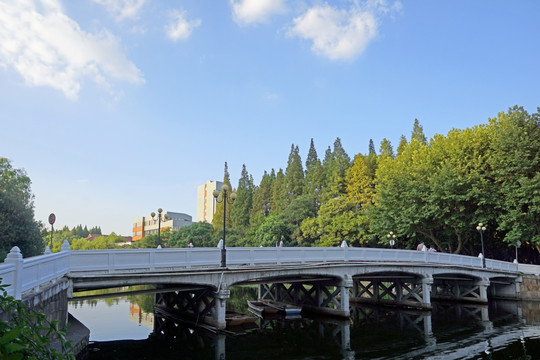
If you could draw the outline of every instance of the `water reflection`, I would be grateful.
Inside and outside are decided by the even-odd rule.
[[[100,301],[89,304],[74,303],[69,311],[91,329],[92,348],[100,350],[89,352],[88,360],[112,358],[163,359],[191,358],[196,359],[300,359],[517,359],[540,359],[540,303],[492,302],[490,306],[460,305],[449,303],[435,303],[432,312],[412,311],[361,305],[351,308],[352,317],[348,320],[340,320],[320,318],[306,318],[288,319],[280,317],[259,319],[254,327],[231,329],[225,334],[197,328],[170,319],[158,324],[151,312],[145,311],[153,300],[153,295],[136,296],[102,303],[137,327],[145,329],[146,333],[140,337],[134,336],[132,330],[118,329],[106,333],[92,326],[110,327],[110,322],[121,321],[100,307]],[[227,303],[230,310],[247,313],[246,299],[256,299],[256,288],[233,288],[231,298]],[[89,311],[98,324],[90,326],[83,312],[74,313],[82,308]],[[136,341],[123,339],[142,339]]]

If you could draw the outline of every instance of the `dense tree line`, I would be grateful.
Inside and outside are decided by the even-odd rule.
[[[455,129],[427,140],[419,121],[415,119],[409,140],[403,135],[395,152],[388,138],[382,140],[377,153],[374,142],[370,140],[368,154],[357,154],[351,159],[337,137],[332,147],[327,147],[323,159],[319,158],[312,138],[305,163],[301,159],[299,146],[292,144],[285,169],[265,171],[259,184],[255,185],[244,164],[236,190],[237,200],[226,208],[227,246],[273,246],[281,239],[286,246],[338,246],[345,239],[351,246],[388,246],[387,234],[391,231],[397,235],[397,245],[401,248],[413,249],[422,240],[440,251],[476,255],[480,252],[480,241],[476,226],[479,222],[487,224],[486,241],[486,255],[510,260],[517,241],[521,240],[529,258],[537,257],[540,243],[540,127],[539,113],[529,114],[521,107],[513,107],[485,124],[462,130]],[[219,203],[213,223],[213,233],[207,225],[193,224],[193,231],[182,228],[182,235],[171,235],[176,239],[172,246],[185,246],[192,235],[196,246],[215,245],[221,236],[223,223],[223,204]],[[223,183],[230,185],[229,167],[225,164]]]

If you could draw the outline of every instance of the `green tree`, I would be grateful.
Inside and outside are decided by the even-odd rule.
[[[290,236],[292,232],[291,226],[277,216],[269,215],[271,216],[266,217],[264,221],[261,225],[257,230],[254,237],[255,246],[271,247],[276,245],[280,240],[283,241],[284,245],[286,246],[290,244]]]
[[[504,256],[504,242],[514,245],[518,238],[529,238],[533,245],[538,244],[539,199],[538,170],[539,157],[538,114],[531,116],[521,108],[512,108],[507,114],[501,113],[496,119],[491,119],[489,124],[463,130],[452,129],[446,136],[437,135],[427,144],[415,137],[408,146],[394,158],[381,158],[377,174],[377,184],[376,205],[368,210],[373,230],[381,237],[393,230],[401,239],[406,239],[406,246],[413,247],[416,241],[426,239],[441,250],[458,253],[477,254],[480,250],[480,242],[475,228],[478,221],[489,225],[485,240],[487,256]]]
[[[406,137],[403,135],[401,135],[399,145],[398,143],[397,153],[398,155],[403,152],[408,145],[408,143]]]
[[[214,240],[212,235],[213,231],[212,225],[208,223],[204,222],[196,222],[188,226],[184,226],[175,231],[173,231],[169,240],[169,245],[172,247],[187,247],[190,242],[196,247],[213,247],[217,244]]]
[[[369,148],[368,155],[368,156],[371,155],[376,155],[376,152],[373,140],[371,138],[369,141],[369,145],[368,150]]]
[[[83,250],[106,249],[111,249],[120,248],[120,244],[125,242],[125,238],[113,233],[107,236],[100,236],[91,241],[90,241],[85,238],[77,238],[73,239],[70,246],[72,250]],[[139,245],[145,243],[142,238],[141,240],[136,243]],[[157,245],[157,234],[156,236],[156,247]]]
[[[306,165],[304,187],[304,193],[310,196],[315,202],[317,209],[321,202],[321,195],[324,187],[325,177],[324,170],[321,163],[319,159],[315,148],[313,139],[311,139],[310,147],[306,161]]]
[[[382,156],[387,156],[393,158],[395,157],[394,153],[393,148],[390,141],[388,139],[384,138],[383,139],[381,142],[379,152],[381,157]]]
[[[377,162],[378,160],[374,144],[372,139],[370,139],[369,146],[369,152],[367,158],[365,159],[366,161],[368,171],[371,178],[375,178],[375,174],[377,167]]]
[[[489,132],[487,140],[493,149],[486,160],[487,166],[491,171],[490,177],[496,184],[497,191],[494,197],[499,200],[493,205],[497,210],[497,229],[505,234],[504,241],[510,245],[514,245],[518,240],[522,241],[526,239],[535,246],[540,246],[540,107],[537,113],[530,115],[521,107],[516,106],[509,109],[507,113],[501,113],[495,118],[489,120]]]
[[[251,210],[253,202],[253,189],[254,187],[253,182],[248,173],[244,163],[242,170],[237,189],[236,191],[237,197],[232,206],[231,213],[232,224],[237,230],[246,228],[249,224]]]
[[[327,246],[332,247],[339,246],[344,239],[349,245],[356,246],[362,246],[366,244],[372,236],[370,232],[368,218],[359,211],[354,203],[349,201],[344,197],[329,200],[321,206],[317,217],[304,220],[299,228],[298,242],[303,245],[308,246]]]
[[[360,210],[371,204],[375,193],[374,184],[374,179],[369,168],[368,158],[361,154],[355,156],[353,164],[347,172],[346,180],[347,200],[357,205]]]
[[[285,173],[285,180],[287,201],[287,205],[291,203],[295,198],[302,195],[304,186],[304,170],[303,170],[301,158],[299,154],[299,148],[293,144],[291,147],[291,151],[289,155],[287,167]]]
[[[423,128],[420,124],[418,120],[418,119],[415,118],[413,126],[413,128],[411,136],[411,141],[416,140],[423,144],[427,144],[427,139],[425,135],[424,136]]]
[[[277,174],[275,179],[272,184],[272,199],[271,206],[272,210],[271,214],[277,215],[281,213],[286,208],[287,204],[287,194],[286,181],[285,176],[282,169],[280,169]]]
[[[259,186],[254,189],[253,196],[252,208],[251,213],[251,218],[253,218],[259,214],[266,216],[270,215],[272,200],[272,185],[275,178],[275,173],[273,169],[269,175],[265,170]]]
[[[4,158],[0,158],[0,259],[4,259],[7,254],[13,246],[18,246],[22,253],[25,257],[38,255],[44,252],[44,242],[40,234],[40,224],[34,220],[33,197],[30,188],[31,181],[24,171],[20,169],[13,169],[8,159]]]
[[[350,165],[350,159],[342,146],[340,138],[339,137],[335,140],[333,150],[330,155],[325,157],[325,162],[323,166],[325,169],[326,181],[323,198],[324,202],[329,199],[338,197],[346,193],[345,175]]]

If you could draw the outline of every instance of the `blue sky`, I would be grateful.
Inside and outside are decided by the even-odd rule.
[[[196,215],[196,187],[208,180],[222,180],[225,160],[235,186],[244,163],[257,184],[265,170],[285,168],[291,144],[298,145],[304,162],[312,137],[320,157],[338,136],[348,154],[367,153],[370,138],[378,145],[386,137],[396,148],[402,133],[409,138],[415,117],[419,119],[427,137],[488,122],[489,118],[517,103],[532,113],[540,106],[540,1],[445,1],[189,0],[167,1],[143,0],[0,0],[0,156],[7,157],[15,168],[24,168],[32,181],[36,219],[46,223],[49,212],[57,214],[56,228],[76,225],[101,226],[103,232],[131,235],[132,220],[160,208]]]

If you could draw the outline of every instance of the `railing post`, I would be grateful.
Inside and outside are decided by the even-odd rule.
[[[4,262],[9,264],[13,264],[15,272],[13,277],[14,283],[10,285],[13,286],[13,297],[17,300],[21,300],[22,296],[22,289],[23,267],[23,258],[19,248],[16,246],[14,246],[9,253],[6,258]]]
[[[64,240],[62,244],[61,250],[62,252],[67,251],[71,251],[69,243],[67,240]]]

